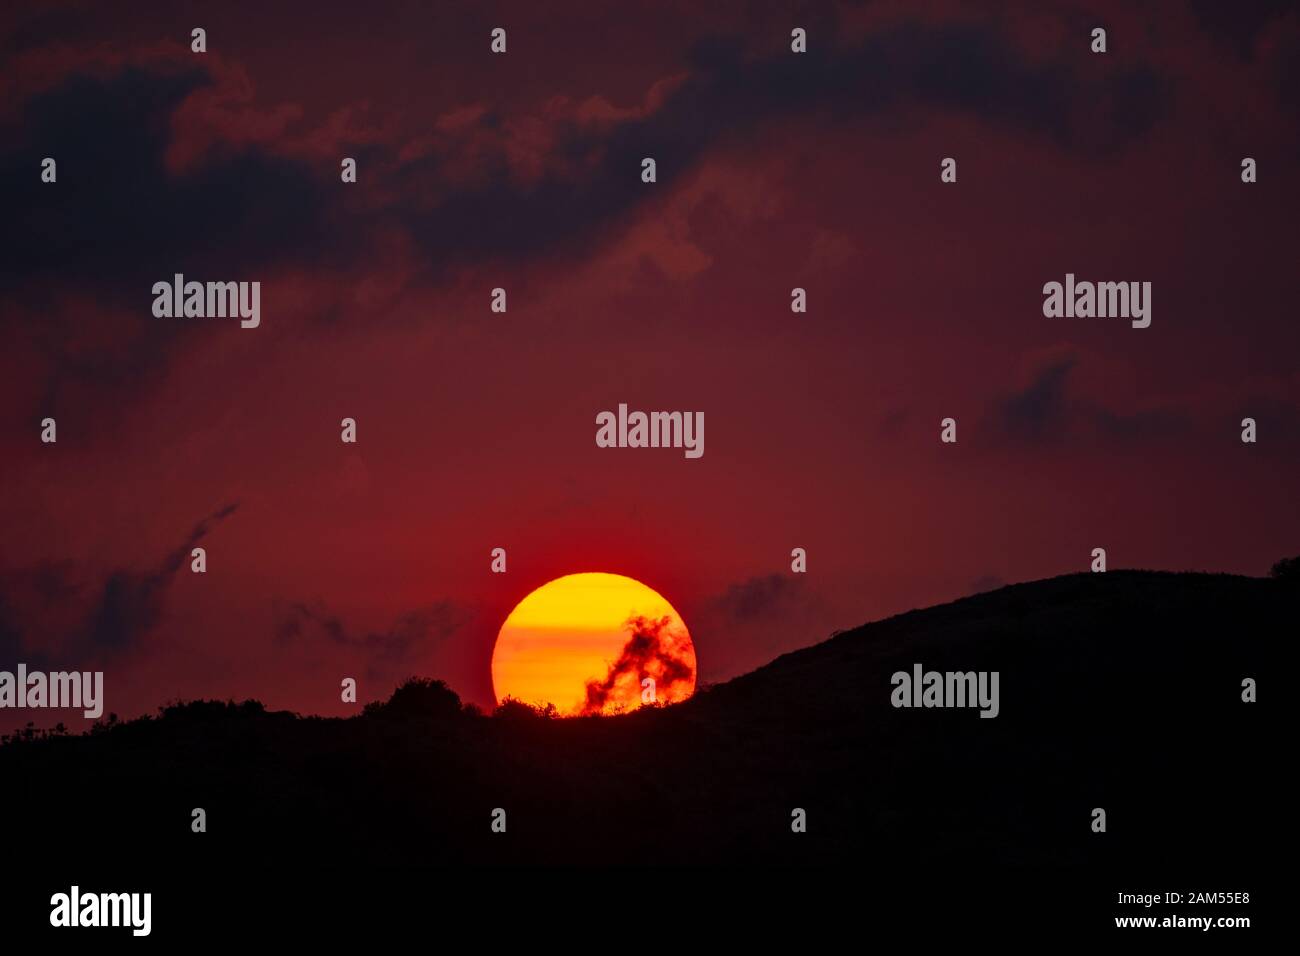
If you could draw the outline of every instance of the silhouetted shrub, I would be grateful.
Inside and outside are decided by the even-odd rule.
[[[461,702],[459,696],[440,680],[411,677],[397,688],[387,702],[373,702],[366,705],[362,713],[367,716],[406,718],[420,717],[448,720],[459,716],[461,712]]]
[[[554,704],[549,703],[542,707],[531,705],[508,696],[495,709],[492,715],[494,719],[507,721],[524,720],[551,719],[558,717],[559,713]]]
[[[1281,559],[1272,566],[1270,573],[1273,578],[1295,582],[1300,580],[1300,556]]]
[[[259,701],[249,699],[238,703],[233,701],[201,700],[171,703],[158,708],[161,717],[174,720],[213,720],[228,717],[256,717],[266,713],[264,705]]]

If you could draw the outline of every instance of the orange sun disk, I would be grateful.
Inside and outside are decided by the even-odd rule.
[[[610,714],[632,710],[647,702],[651,691],[657,703],[674,703],[692,696],[696,682],[696,657],[691,637],[679,614],[659,593],[634,579],[620,575],[596,572],[567,575],[545,584],[522,599],[503,623],[494,649],[491,666],[494,691],[498,704],[509,697],[539,708],[552,703],[561,715]]]

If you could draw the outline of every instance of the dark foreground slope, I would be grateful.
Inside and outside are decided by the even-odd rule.
[[[7,852],[39,859],[297,867],[306,859],[394,864],[532,862],[850,862],[882,873],[898,867],[978,877],[995,865],[1104,865],[1125,873],[1250,873],[1270,851],[1281,754],[1270,745],[1281,697],[1280,648],[1300,631],[1300,591],[1281,582],[1220,575],[1114,572],[1023,584],[865,626],[788,656],[675,707],[608,719],[485,718],[449,707],[435,695],[418,706],[390,706],[349,720],[305,718],[244,705],[195,704],[93,734],[0,747],[0,797]],[[999,670],[1001,715],[981,720],[975,710],[907,710],[890,707],[890,675],[918,663],[932,670]],[[1244,677],[1259,680],[1261,703],[1241,702]],[[208,833],[191,833],[191,809],[207,811]],[[791,810],[807,810],[807,833],[791,833]],[[1107,811],[1107,833],[1090,832],[1093,807]],[[491,833],[491,813],[506,809],[507,833]]]

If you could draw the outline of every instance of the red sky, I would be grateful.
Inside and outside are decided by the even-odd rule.
[[[1087,569],[1093,547],[1106,547],[1111,566],[1259,573],[1300,548],[1296,200],[1299,16],[1282,5],[1068,5],[969,14],[956,5],[569,4],[362,5],[51,3],[0,13],[0,174],[6,218],[0,286],[0,524],[0,668],[104,669],[109,709],[127,717],[177,697],[251,697],[305,713],[345,713],[338,681],[356,676],[363,701],[382,697],[410,673],[445,678],[466,700],[489,704],[491,643],[511,606],[546,579],[590,569],[633,575],[669,598],[692,630],[703,681],[721,681],[847,626],[995,585]],[[595,447],[595,415],[618,406],[705,412],[706,454]],[[1065,276],[1152,282],[1152,323],[1043,317],[1041,287]],[[262,282],[262,322],[153,318],[151,285],[178,272],[197,280]],[[200,536],[209,558],[205,576],[168,562]],[[1109,53],[1088,52],[1090,29],[1108,28]],[[789,53],[791,27],[808,29],[809,53]],[[339,442],[340,418],[358,420],[359,444]],[[492,27],[508,29],[508,54],[488,52]],[[58,184],[38,182],[42,157],[58,159]],[[341,157],[358,158],[359,182],[339,182]],[[489,573],[491,548],[507,548],[508,574]],[[944,416],[958,419],[958,444],[938,442]],[[659,182],[640,182],[640,157],[657,158]],[[939,183],[942,157],[958,159],[958,183]],[[809,313],[790,313],[792,287],[808,289]],[[1258,444],[1238,440],[1244,415],[1258,419]],[[789,573],[794,546],[808,549],[808,574]],[[43,417],[58,419],[58,444],[39,442]],[[192,27],[207,29],[208,54],[189,52]],[[1257,158],[1259,182],[1239,181],[1243,156]],[[507,288],[509,312],[488,311],[495,286]]]

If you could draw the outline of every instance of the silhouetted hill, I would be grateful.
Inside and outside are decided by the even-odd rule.
[[[1300,591],[1292,582],[1221,575],[1116,571],[1016,585],[853,629],[668,708],[643,710],[620,718],[546,719],[515,710],[491,718],[461,707],[441,683],[417,682],[353,719],[302,718],[248,704],[193,703],[87,735],[0,746],[0,803],[9,826],[5,850],[71,858],[232,863],[271,859],[405,864],[531,862],[840,862],[978,875],[996,864],[1105,864],[1135,878],[1141,867],[1189,867],[1220,879],[1255,866],[1272,842],[1263,808],[1275,799],[1280,755],[1265,738],[1274,706],[1288,691],[1276,682],[1278,650],[1299,631]],[[919,664],[932,671],[999,671],[999,717],[981,720],[977,710],[899,709],[890,705],[891,673]],[[1241,702],[1244,677],[1259,680],[1261,703]],[[1092,808],[1107,809],[1107,833],[1090,832]],[[194,807],[207,811],[208,833],[190,832]],[[807,810],[807,833],[791,833],[791,810]],[[491,812],[507,810],[507,833],[490,832]]]

